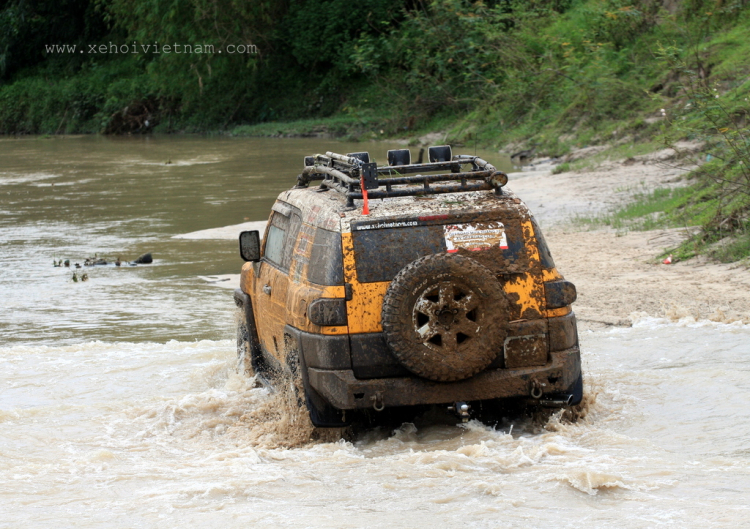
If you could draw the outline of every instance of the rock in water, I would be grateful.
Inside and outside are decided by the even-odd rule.
[[[147,253],[140,256],[132,262],[134,263],[139,264],[149,264],[153,262],[152,255],[151,253]]]

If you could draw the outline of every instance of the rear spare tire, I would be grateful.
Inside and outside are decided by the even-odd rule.
[[[500,353],[507,333],[508,305],[501,286],[492,272],[471,258],[453,254],[434,254],[415,260],[400,271],[388,287],[383,303],[382,320],[386,341],[397,359],[408,369],[419,376],[436,381],[452,381],[465,379],[486,368]]]

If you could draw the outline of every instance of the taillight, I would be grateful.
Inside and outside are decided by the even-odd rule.
[[[561,308],[569,305],[577,299],[577,293],[575,285],[568,281],[564,280],[558,280],[544,283],[545,287],[545,295],[548,309]]]
[[[347,316],[345,299],[320,298],[310,303],[307,313],[308,319],[313,323],[320,326],[336,326],[347,325]]]

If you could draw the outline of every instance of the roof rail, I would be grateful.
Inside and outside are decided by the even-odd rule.
[[[305,166],[297,181],[297,187],[307,187],[311,181],[321,181],[320,186],[339,192],[347,198],[347,208],[354,208],[354,199],[363,199],[363,187],[370,198],[379,198],[415,196],[485,190],[494,190],[497,195],[502,195],[502,188],[508,181],[507,175],[477,156],[463,155],[452,156],[450,145],[429,147],[429,162],[412,164],[410,151],[406,149],[388,151],[389,165],[378,167],[376,163],[371,161],[368,152],[351,153],[344,155],[331,152],[305,157]],[[424,175],[419,172],[451,171],[446,173]],[[471,165],[467,171],[463,169],[463,165]],[[422,188],[414,185],[422,183]],[[430,184],[448,182],[440,185]]]

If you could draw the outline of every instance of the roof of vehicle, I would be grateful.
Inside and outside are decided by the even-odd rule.
[[[303,221],[314,226],[333,231],[350,232],[352,222],[372,220],[384,221],[397,218],[445,215],[449,218],[464,214],[481,213],[496,210],[509,217],[528,217],[529,213],[525,204],[506,187],[503,191],[503,195],[497,196],[491,191],[476,191],[446,195],[395,197],[369,200],[369,215],[363,215],[360,200],[355,209],[347,209],[345,201],[339,194],[316,187],[307,188],[291,189],[280,194],[279,200],[297,208],[301,211]]]
[[[328,230],[346,232],[352,231],[352,223],[356,226],[371,220],[377,224],[367,223],[369,229],[391,226],[385,221],[389,219],[418,218],[441,216],[447,218],[497,211],[502,211],[504,217],[529,217],[528,210],[523,202],[504,186],[507,182],[507,176],[479,157],[463,155],[453,156],[450,146],[429,147],[429,163],[420,162],[411,164],[411,153],[406,149],[388,151],[388,165],[379,167],[374,163],[370,163],[369,153],[351,153],[344,155],[329,152],[305,158],[305,168],[298,178],[298,186],[281,194],[278,199],[301,210],[304,222]],[[364,193],[369,195],[369,215],[363,214],[362,201]],[[314,181],[321,181],[317,187],[309,187]]]

